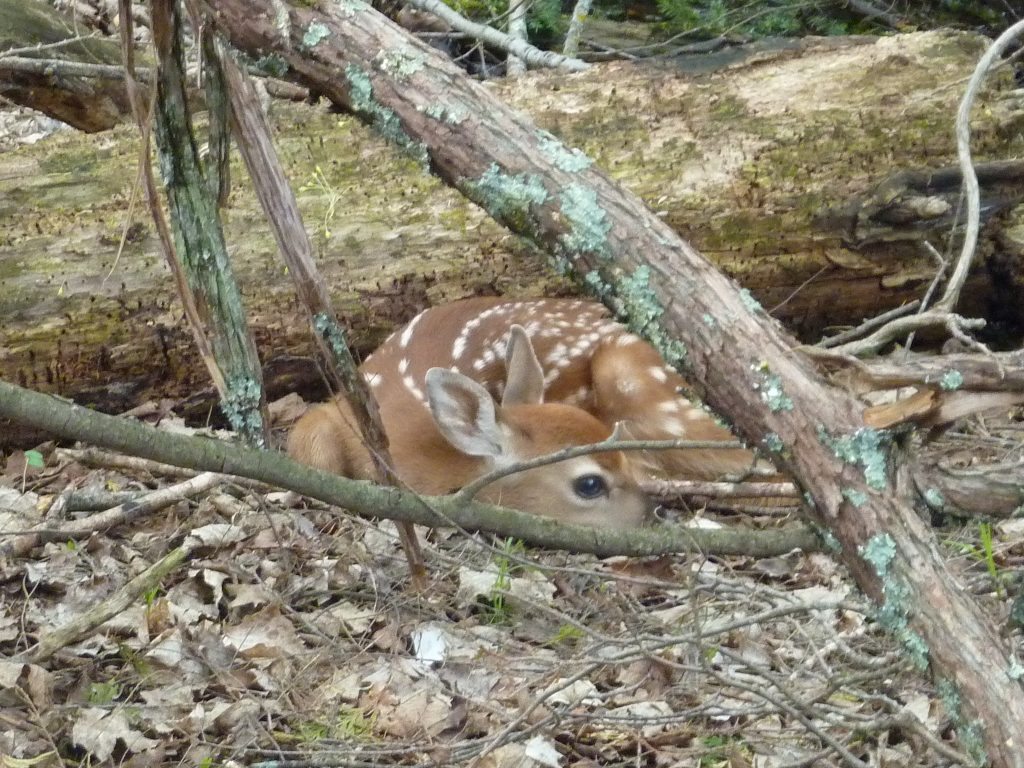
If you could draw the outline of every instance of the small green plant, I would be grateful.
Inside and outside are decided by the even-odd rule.
[[[372,714],[368,717],[361,709],[354,707],[339,707],[337,726],[334,733],[334,738],[365,739],[372,735],[377,716]]]
[[[144,601],[147,608],[151,608],[159,595],[160,591],[160,586],[153,586],[145,591],[143,594]]]
[[[512,575],[522,567],[513,558],[525,552],[525,544],[520,540],[508,538],[504,541],[500,555],[496,556],[495,563],[497,574],[487,601],[488,607],[487,615],[489,624],[503,624],[509,622],[511,618],[511,609],[506,600],[506,595],[511,586]]]
[[[722,735],[710,735],[700,739],[704,750],[698,764],[702,768],[722,768],[736,764],[740,755],[749,755],[749,749],[733,737]],[[746,765],[746,759],[741,762]]]
[[[316,165],[309,181],[300,186],[300,192],[310,191],[319,193],[327,197],[327,206],[324,214],[320,232],[321,237],[325,240],[329,240],[331,236],[330,224],[336,213],[337,205],[341,198],[341,194],[331,183],[324,173],[319,165]]]
[[[983,555],[987,570],[996,588],[998,597],[1003,597],[1003,590],[999,570],[994,558],[992,526],[987,522],[983,522],[979,524],[979,537],[981,541]]]
[[[107,705],[113,703],[118,697],[121,691],[120,687],[117,683],[111,682],[98,682],[90,684],[88,694],[88,700],[90,704],[99,705]]]
[[[312,743],[327,739],[366,739],[372,735],[375,722],[375,715],[368,716],[360,709],[356,707],[340,706],[334,723],[319,721],[309,721],[295,725],[295,736],[298,741],[305,743]]]
[[[330,731],[328,724],[317,721],[299,723],[295,728],[295,736],[298,741],[302,743],[314,743],[329,737]]]
[[[561,625],[549,644],[555,646],[566,644],[572,644],[581,639],[584,635],[584,631],[575,625],[567,624]]]

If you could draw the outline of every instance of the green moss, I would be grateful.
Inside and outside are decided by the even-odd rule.
[[[780,453],[784,450],[785,445],[781,437],[777,433],[769,432],[763,439],[763,443],[768,450],[774,453]]]

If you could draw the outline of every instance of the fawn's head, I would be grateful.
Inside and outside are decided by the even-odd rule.
[[[501,405],[497,405],[482,385],[455,371],[433,367],[426,376],[428,405],[440,433],[457,451],[481,460],[482,473],[553,453],[568,447],[601,442],[609,437],[611,429],[586,411],[566,404],[543,404],[544,374],[524,329],[513,325],[506,352],[506,379]],[[478,496],[490,502],[570,523],[622,528],[643,525],[652,505],[635,481],[630,467],[621,451],[608,451],[570,458],[508,475],[485,487]]]

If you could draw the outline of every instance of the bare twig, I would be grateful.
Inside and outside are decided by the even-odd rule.
[[[0,556],[22,556],[43,542],[65,540],[83,536],[127,523],[167,507],[184,499],[196,496],[230,479],[220,474],[207,472],[198,475],[184,482],[155,491],[140,498],[79,520],[68,522],[58,527],[41,526],[36,530],[15,537],[0,545]]]
[[[587,445],[572,446],[550,454],[504,466],[487,473],[468,484],[455,494],[455,498],[467,501],[472,500],[481,489],[505,477],[531,469],[552,464],[568,459],[596,453],[616,451],[665,450],[709,450],[743,448],[742,444],[737,441],[644,440],[619,440],[614,434],[603,442]]]
[[[528,66],[553,68],[571,72],[586,70],[590,65],[578,59],[547,51],[543,51],[510,36],[491,27],[470,21],[439,0],[406,0],[409,6],[436,15],[454,29],[472,36],[486,44],[522,59]]]
[[[34,663],[41,663],[49,658],[60,649],[83,638],[106,621],[127,609],[147,591],[160,583],[163,578],[176,569],[187,559],[195,545],[187,544],[173,550],[137,576],[126,583],[115,593],[108,598],[59,628],[42,636],[38,644],[27,656]]]
[[[967,220],[961,252],[943,296],[935,305],[936,310],[949,312],[956,306],[972,262],[980,227],[980,193],[978,181],[973,165],[970,148],[970,112],[982,83],[995,62],[1024,30],[1024,21],[1019,21],[1004,32],[994,41],[979,61],[969,81],[957,114],[956,127],[957,149],[967,207]]]

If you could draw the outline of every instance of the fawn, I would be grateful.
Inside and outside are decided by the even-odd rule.
[[[412,489],[423,494],[445,493],[461,487],[493,469],[567,448],[608,439],[616,423],[623,423],[632,439],[732,440],[730,432],[678,394],[684,379],[666,366],[654,348],[609,318],[606,308],[595,302],[561,299],[514,300],[477,297],[427,309],[389,337],[360,367],[378,402],[397,475]],[[640,469],[700,479],[752,466],[751,454],[738,448],[709,451],[670,450],[628,459],[620,452],[601,452],[511,474],[482,489],[480,499],[563,521],[607,527],[634,527],[646,521],[651,505],[636,483]],[[289,436],[288,452],[294,458],[317,468],[359,479],[373,479],[372,463],[343,397],[309,409]]]

